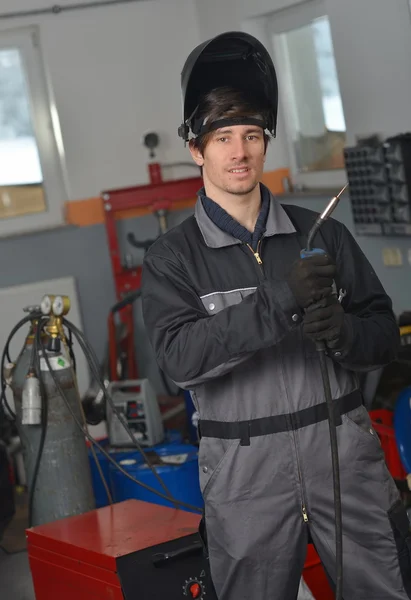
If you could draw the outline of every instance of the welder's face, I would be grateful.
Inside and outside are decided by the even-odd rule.
[[[212,197],[213,189],[235,195],[244,195],[250,193],[258,184],[262,177],[265,159],[265,152],[264,133],[262,128],[248,125],[236,125],[221,128],[213,132],[202,155],[199,151],[191,148],[192,155],[196,163],[203,168],[203,179],[208,194]]]

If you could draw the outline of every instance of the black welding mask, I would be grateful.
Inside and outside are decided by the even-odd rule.
[[[189,55],[182,70],[181,79],[183,110],[183,122],[178,131],[179,136],[186,142],[190,139],[190,130],[195,137],[215,128],[198,115],[198,110],[202,97],[212,90],[221,87],[229,87],[241,92],[249,101],[258,108],[259,118],[255,121],[261,126],[261,114],[264,118],[262,126],[275,136],[276,132],[278,105],[278,86],[275,68],[267,50],[255,37],[243,32],[226,32],[197,46]],[[224,123],[217,123],[218,127],[234,124],[253,124],[250,119],[237,119],[224,119]]]

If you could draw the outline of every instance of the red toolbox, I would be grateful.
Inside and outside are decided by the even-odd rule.
[[[199,515],[167,507],[134,500],[129,500],[92,511],[85,514],[57,521],[27,530],[28,551],[35,592],[36,600],[156,600],[164,597],[170,600],[186,600],[193,598],[211,600],[215,599],[208,573],[208,565],[204,559],[198,533]],[[317,600],[332,600],[333,596],[319,558],[313,547],[309,545],[304,572],[304,579]]]
[[[85,514],[64,519],[27,530],[28,552],[36,600],[141,600],[166,598],[171,599],[202,597],[189,595],[191,586],[198,585],[203,591],[208,587],[207,574],[198,535],[199,515],[162,506],[134,500],[130,500],[92,511]],[[213,598],[212,594],[207,594],[207,598]]]

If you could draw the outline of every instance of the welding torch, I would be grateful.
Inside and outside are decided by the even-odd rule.
[[[337,434],[337,425],[332,396],[326,356],[326,344],[322,341],[316,341],[316,348],[318,352],[324,392],[328,413],[333,479],[334,506],[335,514],[336,560],[336,575],[335,579],[336,589],[336,600],[342,600],[343,562],[342,531],[342,518],[341,495],[338,451]],[[349,184],[347,183],[336,196],[333,197],[325,209],[318,217],[308,235],[307,242],[307,248],[301,251],[301,258],[308,258],[315,255],[322,254],[326,254],[325,250],[320,248],[312,248],[314,238],[322,225],[331,215],[334,211],[338,204],[342,195],[347,188]],[[334,282],[333,286],[336,290]]]

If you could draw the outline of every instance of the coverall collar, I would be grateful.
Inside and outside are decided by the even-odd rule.
[[[218,248],[241,244],[241,240],[235,238],[221,229],[210,219],[205,210],[200,197],[204,190],[202,189],[199,194],[195,208],[195,217],[199,228],[208,247],[214,248]],[[270,205],[266,223],[266,231],[263,237],[270,237],[279,234],[288,234],[296,232],[295,228],[285,211],[281,205],[264,185],[260,183],[261,192],[266,191],[270,197]]]

